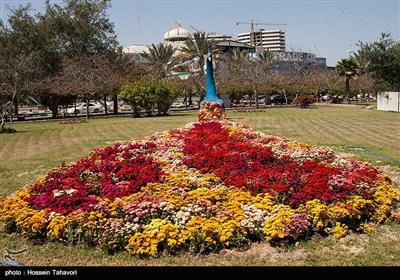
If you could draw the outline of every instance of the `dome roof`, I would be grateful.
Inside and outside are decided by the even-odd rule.
[[[166,32],[164,35],[164,41],[184,41],[188,38],[192,36],[192,34],[186,29],[181,26],[179,21],[176,21],[174,27]]]

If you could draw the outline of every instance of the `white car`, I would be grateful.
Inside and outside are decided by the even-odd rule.
[[[81,104],[75,108],[74,107],[70,108],[67,109],[67,113],[70,114],[85,114],[87,109],[87,104],[85,103],[83,103]],[[102,112],[104,111],[104,107],[102,105],[93,103],[89,103],[89,113],[97,113]]]

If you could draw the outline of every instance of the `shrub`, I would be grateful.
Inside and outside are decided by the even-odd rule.
[[[17,131],[13,128],[3,128],[0,132],[1,133],[16,133]]]
[[[317,102],[317,100],[315,96],[310,96],[302,95],[295,98],[294,103],[298,105],[300,105],[301,108],[305,108],[309,107],[309,105]]]

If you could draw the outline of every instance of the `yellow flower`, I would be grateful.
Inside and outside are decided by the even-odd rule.
[[[373,231],[374,231],[374,227],[372,225],[368,224],[364,223],[366,224],[361,224],[360,228],[363,233],[369,233]]]
[[[340,238],[346,235],[348,230],[348,227],[345,225],[340,223],[336,223],[336,224],[332,231],[334,237],[336,238]]]
[[[308,213],[308,215],[311,219],[313,226],[318,230],[322,230],[326,227],[327,227],[330,221],[329,212],[329,211],[328,207],[319,200],[317,199],[313,199],[315,200],[308,201],[306,202],[305,207]]]
[[[288,224],[290,224],[292,213],[293,215],[293,210],[288,207],[284,207],[283,205],[276,205],[277,211],[275,209],[275,215],[271,217],[266,219],[263,229],[264,234],[265,232],[266,238],[269,241],[276,239],[283,239],[285,236],[285,230]],[[279,206],[279,211],[278,209]]]
[[[143,232],[137,232],[130,238],[126,249],[129,253],[137,255],[145,255],[154,256],[158,254],[158,246],[161,242],[167,251],[173,251],[186,241],[186,239],[182,239],[180,235],[180,228],[178,225],[174,225],[169,221],[164,220],[160,219],[153,219],[150,224],[145,226]]]
[[[254,204],[254,206],[262,210],[271,211],[272,211],[274,204],[272,196],[268,195],[267,194],[263,196],[260,194],[253,198]]]
[[[50,240],[57,239],[59,240],[63,238],[63,234],[65,227],[66,222],[66,218],[64,216],[60,216],[58,215],[54,217],[53,217],[47,227],[47,234]]]
[[[350,213],[348,209],[346,209],[346,204],[344,204],[339,202],[334,205],[330,207],[329,206],[328,213],[329,217],[330,217],[334,220],[343,220],[350,216]]]
[[[399,200],[400,191],[395,188],[391,183],[391,179],[387,174],[383,174],[380,179],[376,182],[375,187],[376,185],[376,190],[374,194],[374,201],[376,205],[376,210],[373,216],[373,220],[379,223],[385,222],[387,220],[391,213],[394,202]]]

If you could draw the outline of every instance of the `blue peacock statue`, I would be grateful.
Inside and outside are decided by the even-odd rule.
[[[213,68],[212,53],[208,51],[206,62],[206,92],[204,100],[200,103],[209,102],[216,102],[220,103],[221,106],[224,106],[224,101],[218,97],[217,93],[216,92],[215,84],[213,74]]]

